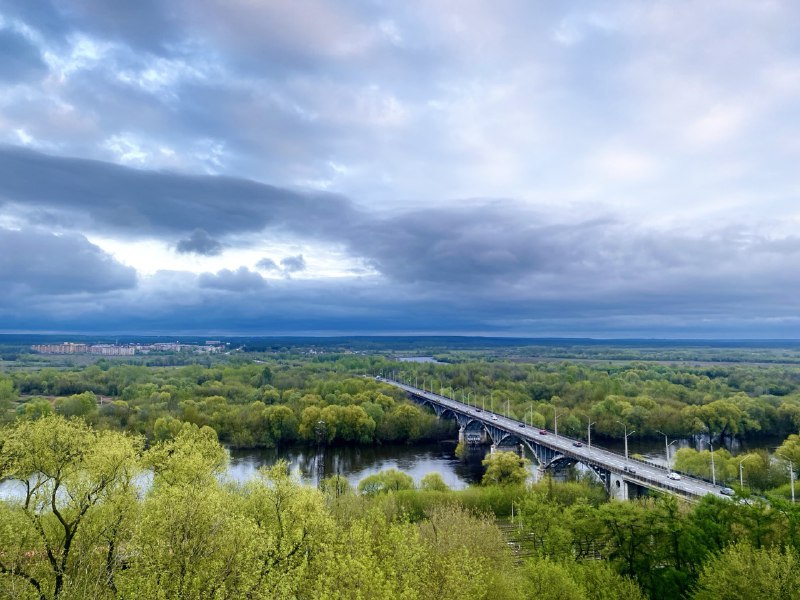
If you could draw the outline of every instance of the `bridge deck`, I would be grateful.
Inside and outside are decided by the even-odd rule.
[[[695,498],[710,494],[722,497],[720,491],[724,486],[714,485],[705,481],[682,475],[680,480],[669,479],[667,470],[645,463],[628,460],[622,455],[602,448],[573,445],[577,440],[561,435],[556,436],[552,431],[546,430],[546,434],[541,434],[539,428],[528,427],[519,421],[485,410],[481,410],[453,399],[430,392],[390,379],[379,377],[378,380],[404,390],[413,395],[468,416],[470,419],[480,421],[488,427],[494,427],[531,443],[549,448],[587,465],[594,465],[607,470],[628,482],[690,498]]]

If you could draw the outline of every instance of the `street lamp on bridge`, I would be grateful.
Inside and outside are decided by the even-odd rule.
[[[712,435],[711,431],[708,427],[704,428],[708,431],[709,435],[709,443],[711,460],[712,482],[713,485],[716,485],[716,478],[715,465]]]
[[[596,424],[596,422],[592,422],[589,420],[587,428],[587,444],[588,448],[591,448],[591,427]]]
[[[676,443],[678,440],[674,440],[668,443],[668,435],[663,432],[657,430],[657,433],[664,435],[665,439],[665,451],[666,465],[666,469],[669,473],[671,471],[670,466],[669,446]]]
[[[628,460],[628,437],[634,433],[635,433],[635,429],[629,433],[628,433],[627,429],[627,425],[621,421],[616,421],[623,425],[624,431],[624,451],[626,463]]]
[[[563,413],[558,413],[558,412],[555,406],[553,406],[554,414],[554,435],[558,437],[557,421],[558,417],[563,415]]]

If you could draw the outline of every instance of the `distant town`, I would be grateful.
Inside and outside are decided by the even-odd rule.
[[[177,342],[171,343],[163,343],[141,344],[137,343],[125,344],[112,344],[102,343],[94,344],[67,342],[56,344],[37,344],[30,346],[33,352],[41,354],[91,354],[107,356],[132,356],[138,354],[149,354],[155,352],[172,352],[219,353],[226,350],[227,344],[217,340],[209,340],[202,344],[189,344]]]

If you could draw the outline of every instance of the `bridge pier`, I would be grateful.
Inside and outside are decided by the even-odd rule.
[[[610,499],[621,500],[628,500],[646,497],[649,495],[647,488],[631,481],[627,481],[620,475],[609,473],[609,480],[607,488]]]
[[[627,484],[621,476],[613,473],[609,473],[608,490],[609,498],[613,500],[628,500],[627,489]]]

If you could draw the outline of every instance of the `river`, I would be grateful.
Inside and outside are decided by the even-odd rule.
[[[448,441],[411,445],[386,445],[362,447],[353,446],[316,448],[294,447],[279,449],[266,449],[232,450],[228,475],[239,482],[253,477],[259,467],[271,465],[280,459],[288,460],[291,470],[307,483],[316,485],[320,478],[338,474],[346,478],[354,488],[365,477],[383,470],[394,468],[412,476],[417,484],[429,472],[438,472],[451,489],[462,489],[471,483],[479,482],[483,474],[480,454],[470,453],[466,461],[459,460],[455,455],[455,443]]]
[[[427,473],[438,472],[450,489],[462,489],[481,480],[484,471],[481,461],[485,447],[468,453],[464,462],[455,457],[455,441],[442,441],[434,443],[414,444],[391,444],[375,446],[344,446],[317,448],[300,446],[277,449],[231,449],[227,476],[238,482],[243,482],[255,476],[259,467],[272,465],[279,459],[287,460],[291,470],[307,484],[317,485],[320,478],[338,474],[344,476],[354,488],[366,477],[379,471],[394,468],[411,475],[417,485]],[[664,465],[664,441],[630,439],[629,454],[641,454],[645,459]],[[764,448],[772,450],[784,440],[776,437],[763,437],[746,443],[735,441],[730,449],[734,454]],[[707,448],[707,439],[698,438],[679,438],[670,450],[672,457],[676,447]],[[3,481],[0,485],[0,499],[18,496],[23,488]],[[624,448],[622,440],[596,439],[592,443],[622,453]],[[539,473],[534,466],[531,471],[534,480]]]

